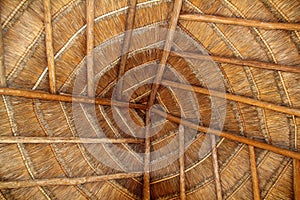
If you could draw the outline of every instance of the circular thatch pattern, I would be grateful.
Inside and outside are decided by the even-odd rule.
[[[0,144],[0,181],[32,180],[62,177],[80,177],[101,175],[132,171],[143,171],[145,143],[138,144],[114,144],[118,149],[113,153],[110,144]],[[78,137],[83,130],[87,137],[95,137],[100,128],[107,138],[125,138],[136,137],[136,130],[128,130],[132,134],[125,133],[113,116],[112,106],[95,106],[93,120],[98,123],[96,127],[87,114],[75,113],[73,103],[22,98],[2,95],[0,102],[0,136],[53,137]],[[9,88],[14,88],[49,92],[49,83],[45,40],[43,0],[1,0],[0,4],[6,78]],[[209,54],[288,65],[300,67],[300,31],[271,30],[231,25],[179,20],[177,30],[185,34]],[[56,74],[56,86],[59,94],[85,94],[86,76],[76,76],[80,73],[86,74],[86,2],[82,0],[52,0],[51,5],[53,22],[53,43]],[[293,151],[300,151],[300,121],[299,117],[225,99],[221,107],[225,113],[223,130]],[[217,90],[219,85],[224,85],[226,92],[293,108],[300,109],[300,74],[221,63],[215,63],[220,71],[220,77],[215,83]],[[98,57],[96,63],[106,66],[94,72],[97,80],[96,97],[111,98],[118,78],[121,46],[112,46],[108,41],[121,35],[125,32],[128,1],[125,0],[95,0],[95,49],[106,46],[113,62],[106,63],[107,58]],[[142,199],[143,177],[134,178],[87,183],[71,186],[40,186],[0,190],[0,198],[7,199],[119,199]],[[296,0],[201,0],[185,0],[180,13],[194,13],[253,19],[273,22],[300,23],[300,2]],[[153,125],[153,129],[159,130],[151,138],[151,168],[150,177],[151,199],[179,199],[179,159],[175,156],[173,163],[163,157],[178,151],[178,124],[158,118]],[[166,34],[156,35],[159,28],[168,28],[169,20],[173,6],[173,0],[138,0],[135,16],[134,29],[147,28],[149,40],[148,48],[133,43],[126,62],[126,72],[144,65],[160,62],[163,52],[159,45],[164,44]],[[209,136],[200,132],[194,133],[192,129],[186,128],[185,171],[187,199],[216,199],[216,191],[212,152],[210,146]],[[218,138],[217,145],[218,163],[223,199],[253,199],[253,194],[248,145],[222,138]],[[255,148],[260,193],[263,199],[294,199],[293,176],[293,159],[265,150]],[[197,69],[210,65],[210,61],[202,61],[199,66],[193,66],[191,62],[171,52],[167,65],[183,76],[191,85],[208,87],[203,79],[214,79],[215,73],[206,73],[205,78]],[[162,85],[156,96],[156,103],[160,104],[166,111],[177,116],[188,115],[196,110],[192,103],[185,106],[185,111],[171,89]],[[213,116],[212,100],[208,95],[193,93],[201,117],[200,124],[207,127],[219,120]],[[129,102],[139,104],[147,104],[151,90],[151,84],[146,84],[141,87],[136,87]],[[130,118],[135,125],[141,127],[145,125],[145,110],[129,109]],[[194,51],[182,38],[175,38],[173,52],[180,46],[185,51]],[[164,79],[175,80],[171,70],[164,73]],[[100,161],[91,151],[96,153],[109,162],[109,166]],[[81,92],[73,90],[76,82],[82,83]],[[177,90],[181,96],[189,96],[185,90]],[[152,77],[156,76],[156,70],[152,70],[147,76]],[[78,105],[78,109],[91,109],[86,105]],[[141,81],[142,74],[136,74],[136,81]],[[123,88],[132,87],[131,83],[126,82]],[[79,120],[82,126],[77,126]]]

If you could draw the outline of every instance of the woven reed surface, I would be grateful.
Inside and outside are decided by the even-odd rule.
[[[0,180],[3,181],[91,176],[116,173],[129,169],[143,170],[143,158],[138,154],[144,151],[144,144],[117,144],[122,149],[115,158],[106,145],[98,144],[89,147],[103,156],[117,167],[113,169],[103,164],[87,151],[87,146],[72,144],[0,144]],[[45,43],[43,2],[39,0],[1,0],[0,4],[7,83],[9,87],[23,89],[49,91]],[[300,31],[265,30],[247,27],[189,21],[179,21],[178,29],[188,34],[210,54],[290,65],[300,66]],[[72,112],[72,104],[68,103],[26,99],[16,97],[2,96],[0,100],[0,136],[59,136],[66,137],[77,136],[81,130],[76,129],[74,117],[90,128],[87,137],[95,137],[96,133],[85,115],[74,116]],[[53,21],[53,42],[58,92],[72,94],[76,75],[85,64],[86,46],[86,32],[85,1],[81,0],[51,1]],[[240,103],[226,101],[226,112],[224,130],[295,151],[300,149],[300,118]],[[300,74],[236,66],[229,64],[218,64],[223,78],[219,80],[226,88],[227,92],[300,109]],[[277,22],[300,22],[300,2],[296,0],[201,0],[185,0],[182,8],[181,13],[200,13]],[[71,194],[73,199],[142,199],[142,177],[121,180],[87,183],[75,186],[48,186],[0,190],[0,198],[9,199],[69,199]],[[224,199],[252,199],[253,195],[248,146],[225,139],[219,139],[217,148],[222,190]],[[261,195],[263,199],[294,199],[292,159],[264,150],[256,149],[257,165]],[[195,138],[185,151],[185,167],[187,199],[216,199],[216,195],[211,151],[207,151],[201,158],[198,153],[206,145],[205,135],[199,133],[200,137],[190,136]],[[95,48],[125,31],[127,0],[95,0]],[[174,162],[158,170],[151,172],[151,199],[179,199],[179,161],[176,157]],[[138,0],[134,28],[150,26],[167,27],[173,3],[167,0],[157,1]],[[157,122],[155,129],[163,128],[151,138],[151,161],[154,168],[165,164],[162,159],[163,155],[171,154],[177,149],[178,143],[169,148],[162,148],[178,136],[178,125],[167,121],[163,126]],[[111,97],[118,75],[118,50],[121,46],[110,46],[114,51],[106,53],[112,58],[113,63],[107,63],[106,68],[96,71],[99,81],[96,92],[99,97]],[[112,108],[98,105],[95,110],[97,121],[107,137],[112,138],[131,137],[122,131],[112,116]],[[171,54],[167,64],[178,71],[191,84],[206,87],[197,74],[197,70],[183,59]],[[140,48],[130,53],[126,66],[126,71],[147,63],[159,62],[162,54],[161,50],[144,50]],[[156,101],[171,113],[180,116],[181,112],[180,105],[172,93],[165,87],[160,87]],[[210,97],[196,93],[202,125],[209,126],[212,114]],[[132,103],[147,103],[151,88],[149,84],[137,89],[131,97]],[[144,126],[145,111],[130,109],[130,115],[135,123]],[[165,35],[148,40],[154,43],[164,41]],[[167,71],[163,77],[172,80],[172,73]],[[184,111],[186,115],[194,108],[190,106]],[[177,45],[184,44],[185,40],[176,40]],[[187,92],[178,90],[183,97]],[[85,84],[86,80],[82,78],[81,82]],[[127,166],[120,160],[126,160]],[[128,88],[132,83],[123,86]],[[150,75],[155,76],[155,71]]]

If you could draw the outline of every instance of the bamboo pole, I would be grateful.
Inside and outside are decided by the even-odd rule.
[[[129,5],[127,18],[125,30],[125,34],[124,41],[122,49],[121,56],[120,65],[118,75],[118,80],[120,80],[123,76],[125,72],[126,61],[127,61],[130,45],[134,23],[136,8],[137,0],[129,0]],[[118,92],[117,94],[118,100],[122,100],[123,82],[120,82],[119,85]]]
[[[249,152],[250,162],[251,172],[252,180],[253,192],[254,200],[260,200],[260,195],[259,182],[257,170],[256,163],[255,151],[253,146],[249,145],[248,144]]]
[[[92,144],[111,143],[144,143],[144,139],[126,138],[90,138],[70,137],[34,137],[14,136],[0,136],[0,144],[14,144],[18,143],[35,144],[52,144],[63,143],[84,144]]]
[[[160,63],[158,69],[157,74],[155,78],[154,83],[152,86],[152,90],[150,94],[150,97],[148,103],[148,108],[149,108],[154,104],[155,98],[159,87],[160,81],[161,83],[162,78],[165,68],[170,52],[174,35],[178,21],[180,12],[182,5],[183,0],[175,0],[174,2],[174,6],[172,14],[170,21],[170,25],[169,29],[165,43],[164,49]]]
[[[220,177],[219,170],[218,159],[217,155],[217,151],[215,135],[210,135],[212,147],[212,156],[213,166],[215,178],[216,190],[217,200],[222,200],[222,190]]]
[[[30,180],[12,181],[4,181],[6,182],[1,181],[0,184],[0,189],[4,189],[19,188],[28,187],[45,186],[49,186],[60,185],[64,186],[69,185],[76,185],[94,182],[106,181],[109,180],[124,179],[137,177],[141,176],[141,173],[117,173],[119,174],[115,174],[96,176],[92,176],[73,178],[61,178],[41,179]]]
[[[143,189],[143,200],[150,200],[151,197],[150,192],[150,164],[151,160],[150,153],[151,148],[150,133],[150,119],[149,112],[147,109],[146,116],[146,121],[145,142],[145,148],[144,167],[144,171],[143,178],[144,176]]]
[[[55,66],[54,59],[52,31],[52,25],[51,6],[51,0],[44,0],[44,14],[45,22],[46,42],[46,50],[48,67],[49,81],[50,93],[55,94],[56,92],[56,85]]]
[[[246,66],[263,69],[274,70],[296,73],[300,73],[300,67],[296,66],[283,65],[279,64],[250,60],[245,60],[233,58],[219,56],[209,55],[203,55],[195,53],[187,52],[172,52],[176,55],[185,58],[189,58],[203,60],[212,60],[221,63],[226,63],[241,66]]]
[[[186,199],[185,180],[185,165],[184,161],[185,149],[184,133],[185,134],[184,130],[184,126],[179,126],[179,154],[180,172],[180,198],[181,200],[185,200]]]
[[[112,105],[114,106],[125,107],[140,109],[144,110],[148,107],[147,106],[142,104],[136,104],[128,103],[117,101],[111,101],[110,99],[102,98],[92,98],[80,96],[62,95],[51,94],[42,92],[32,91],[23,90],[8,88],[0,88],[0,95],[4,95],[11,96],[27,98],[32,99],[36,99],[52,101],[70,102],[79,103],[91,104],[102,105],[110,106]]]
[[[179,124],[189,127],[198,131],[215,135],[231,140],[245,144],[254,146],[255,147],[274,152],[275,153],[288,157],[300,160],[300,153],[278,147],[262,142],[261,142],[231,133],[223,131],[208,128],[208,127],[201,126],[175,116],[157,109],[152,109],[153,112],[161,116],[163,116],[170,121]]]
[[[163,84],[168,86],[190,91],[194,91],[194,92],[208,95],[223,98],[234,101],[251,105],[275,111],[287,114],[298,116],[300,116],[300,110],[298,109],[282,106],[271,103],[253,99],[250,98],[237,95],[210,90],[200,87],[196,86],[192,86],[180,83],[165,80],[162,81]]]
[[[5,72],[6,72],[5,68],[4,59],[4,46],[2,32],[2,26],[0,26],[0,87],[7,87],[6,79],[6,75]],[[1,11],[0,9],[0,13],[1,15]]]
[[[94,97],[95,94],[94,89],[94,52],[93,54],[94,46],[94,19],[95,15],[94,6],[94,0],[86,0],[86,8],[87,28],[87,61],[87,93],[89,97]]]
[[[265,22],[257,20],[244,19],[240,18],[235,18],[218,16],[210,15],[190,14],[184,14],[180,15],[180,20],[188,20],[204,22],[211,23],[218,23],[232,25],[236,25],[249,27],[253,27],[267,29],[273,29],[292,30],[300,30],[300,24],[298,23],[290,23],[270,22]]]
[[[300,160],[298,159],[293,159],[293,177],[294,181],[293,179],[294,187],[294,196],[295,200],[300,200]]]

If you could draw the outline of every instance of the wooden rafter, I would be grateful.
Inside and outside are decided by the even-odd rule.
[[[141,176],[141,173],[121,173],[117,174],[113,174],[97,176],[80,177],[76,178],[61,178],[41,179],[30,180],[14,181],[10,181],[0,182],[0,189],[19,188],[28,187],[43,186],[64,185],[77,185],[87,183],[104,181],[109,180],[124,179],[137,177]]]
[[[195,53],[187,52],[172,52],[176,55],[185,58],[189,58],[203,60],[212,60],[221,63],[226,63],[235,65],[240,66],[247,66],[255,68],[265,69],[272,70],[276,70],[280,71],[296,73],[300,73],[300,67],[296,66],[283,65],[279,64],[265,62],[250,60],[245,60],[234,58],[220,56],[210,55],[203,55]]]
[[[86,60],[87,66],[87,93],[89,97],[94,97],[94,72],[94,52],[93,54],[94,46],[94,19],[95,15],[94,6],[94,0],[86,0],[86,9],[87,29],[87,54]]]
[[[210,135],[212,147],[212,155],[213,167],[215,179],[216,188],[216,192],[217,198],[218,200],[222,200],[222,192],[221,181],[219,171],[219,166],[218,162],[217,149],[215,135]]]
[[[249,145],[248,144],[249,152],[250,164],[251,172],[252,182],[253,192],[254,200],[260,200],[260,195],[259,182],[257,170],[256,163],[255,151],[253,146]]]
[[[55,94],[56,92],[56,84],[55,67],[54,58],[53,45],[52,26],[51,4],[51,0],[44,0],[44,18],[46,37],[46,50],[48,67],[49,81],[50,93]]]
[[[231,140],[241,143],[254,146],[255,147],[274,152],[275,153],[288,157],[300,160],[300,153],[286,149],[285,149],[278,147],[262,142],[261,142],[241,136],[231,133],[223,131],[211,129],[208,127],[200,126],[198,125],[183,119],[157,109],[152,109],[152,113],[153,112],[161,116],[162,116],[166,117],[166,119],[172,122],[197,130],[201,132],[207,133],[219,136]]]
[[[124,40],[121,54],[120,67],[119,66],[118,79],[120,80],[124,74],[125,73],[125,69],[126,63],[128,56],[132,34],[134,23],[136,8],[137,0],[129,0],[128,10],[127,19],[126,23]],[[117,96],[118,98],[116,99],[121,100],[123,87],[123,82],[120,82],[119,85]]]
[[[69,137],[34,137],[14,136],[0,136],[0,144],[13,144],[17,143],[36,144],[52,144],[63,143],[84,144],[92,144],[111,143],[144,143],[144,139],[128,138],[89,138]]]
[[[179,154],[180,172],[180,198],[181,200],[185,200],[186,199],[185,182],[185,164],[184,160],[185,154],[185,144],[184,140],[185,138],[184,134],[185,134],[184,130],[184,126],[179,126]]]
[[[143,199],[146,200],[150,200],[150,165],[151,159],[150,150],[151,145],[150,136],[150,120],[149,111],[147,111],[146,114],[146,118],[145,122],[146,126],[145,137],[145,152],[144,163],[143,186]]]
[[[180,12],[182,5],[183,0],[175,0],[172,15],[170,20],[170,24],[169,29],[165,43],[164,49],[160,63],[158,69],[154,82],[153,86],[152,84],[152,89],[148,103],[148,108],[149,108],[154,104],[156,95],[159,87],[159,85],[162,79],[165,68],[170,52],[174,35],[178,21]]]
[[[298,116],[300,116],[300,110],[298,109],[278,105],[271,103],[253,99],[247,97],[220,92],[206,89],[201,87],[188,85],[171,81],[165,80],[161,82],[165,85],[185,90],[192,91],[203,94],[223,98],[234,101],[251,105],[263,108],[268,109],[287,114]]]
[[[4,46],[2,34],[2,26],[0,26],[0,87],[5,87],[7,86],[5,72],[6,72],[5,68],[4,59]],[[1,11],[0,9],[0,13],[1,15]]]
[[[300,200],[300,160],[298,159],[294,159],[293,162],[293,175],[294,191],[294,196],[295,200]]]
[[[148,106],[141,104],[136,104],[128,103],[117,101],[111,101],[110,99],[102,98],[92,98],[80,96],[62,95],[51,94],[43,92],[33,91],[22,90],[9,88],[0,88],[0,95],[5,95],[10,96],[27,98],[32,99],[36,99],[52,101],[71,102],[79,103],[92,104],[111,106],[112,105],[120,107],[127,107],[145,110]]]
[[[232,25],[236,25],[249,27],[253,27],[267,29],[272,29],[291,30],[300,30],[300,24],[298,23],[289,23],[269,22],[262,22],[264,21],[246,19],[236,18],[218,16],[210,15],[190,14],[183,14],[179,16],[181,20],[188,20],[204,22],[211,23],[218,23]]]

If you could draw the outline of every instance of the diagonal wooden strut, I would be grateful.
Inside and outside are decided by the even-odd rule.
[[[0,87],[7,87],[6,78],[6,76],[5,72],[6,74],[4,59],[4,46],[2,32],[2,26],[0,26]],[[0,16],[1,14],[1,9],[0,11]]]
[[[162,57],[159,65],[158,68],[157,74],[155,78],[154,83],[152,86],[152,90],[150,94],[150,97],[148,103],[148,108],[150,108],[154,103],[155,99],[159,86],[160,83],[162,79],[165,68],[170,52],[174,35],[178,21],[180,12],[182,5],[183,0],[175,0],[172,15],[170,21],[170,25],[166,40]]]
[[[107,180],[125,179],[129,178],[140,177],[142,173],[120,173],[118,174],[113,174],[97,176],[92,176],[73,178],[61,178],[41,179],[30,180],[14,181],[10,181],[0,182],[0,189],[20,188],[29,187],[41,186],[45,186],[64,185],[62,186],[71,185],[76,185],[94,182],[106,181]]]
[[[253,27],[267,29],[272,29],[291,30],[300,30],[300,24],[298,23],[290,23],[270,22],[265,22],[257,20],[244,19],[238,18],[225,17],[212,15],[189,14],[183,14],[179,16],[181,20],[188,20],[204,22],[211,23],[218,23],[230,25],[236,25],[249,27]]]
[[[150,133],[150,120],[149,111],[146,111],[146,118],[145,123],[146,127],[145,138],[145,150],[144,165],[144,169],[143,180],[144,178],[143,187],[143,199],[146,200],[150,200],[151,196],[150,195],[150,164],[151,160],[150,153],[151,148]]]
[[[250,145],[248,145],[249,151],[250,166],[251,170],[252,183],[253,191],[254,200],[260,200],[260,196],[259,181],[257,170],[256,163],[256,159],[254,147]]]
[[[200,87],[196,86],[192,86],[184,84],[166,80],[161,81],[165,85],[185,90],[194,91],[194,92],[222,98],[227,98],[225,99],[230,100],[255,106],[283,113],[298,116],[300,116],[300,110],[298,109],[282,106],[271,103],[253,99],[247,97],[236,95],[215,91]]]
[[[214,173],[215,178],[216,190],[217,200],[222,200],[222,192],[221,181],[220,177],[219,168],[217,152],[216,140],[215,135],[210,135],[212,148],[212,157]]]
[[[152,113],[153,112],[161,116],[167,117],[166,118],[166,119],[172,122],[183,125],[190,128],[197,130],[201,132],[207,133],[219,136],[231,140],[245,144],[254,146],[255,147],[274,152],[275,153],[288,157],[300,160],[300,153],[286,149],[285,149],[278,147],[262,142],[261,142],[241,136],[231,133],[223,131],[207,128],[209,127],[200,126],[198,125],[170,114],[157,109],[152,109]]]
[[[125,72],[126,61],[127,61],[129,51],[130,47],[131,40],[134,23],[136,8],[137,0],[129,0],[127,20],[126,23],[125,31],[125,35],[122,49],[121,56],[120,65],[118,75],[118,80],[120,80],[123,76]],[[121,82],[117,85],[119,86],[117,95],[117,99],[120,100],[122,99],[123,83],[124,82]]]
[[[128,138],[90,138],[70,137],[34,137],[14,136],[0,136],[0,144],[15,144],[19,143],[34,144],[53,144],[61,143],[82,144],[93,144],[112,143],[144,143],[144,139]]]
[[[102,98],[92,98],[80,96],[62,95],[51,94],[43,92],[33,91],[23,90],[8,88],[0,88],[0,95],[4,95],[17,97],[21,97],[31,99],[37,99],[51,101],[72,102],[79,103],[92,104],[101,105],[112,106],[110,105],[127,108],[126,107],[139,109],[146,110],[147,106],[142,104],[138,104],[128,103],[117,101],[111,101],[110,99]]]
[[[295,200],[300,200],[300,159],[296,160],[298,159],[293,159],[293,180],[294,184],[293,182],[294,188],[294,196]]]
[[[296,66],[283,65],[279,64],[250,60],[245,60],[234,58],[220,56],[210,55],[203,55],[195,53],[189,52],[171,52],[175,54],[173,55],[179,56],[184,58],[188,58],[202,60],[212,60],[221,63],[226,63],[236,65],[241,67],[243,66],[247,66],[251,67],[256,68],[271,70],[275,70],[287,72],[296,73],[300,73],[300,67]]]
[[[54,58],[53,45],[52,26],[51,6],[51,0],[44,0],[44,18],[46,37],[46,50],[48,66],[49,81],[50,93],[55,94],[56,92],[56,84],[55,69]]]

